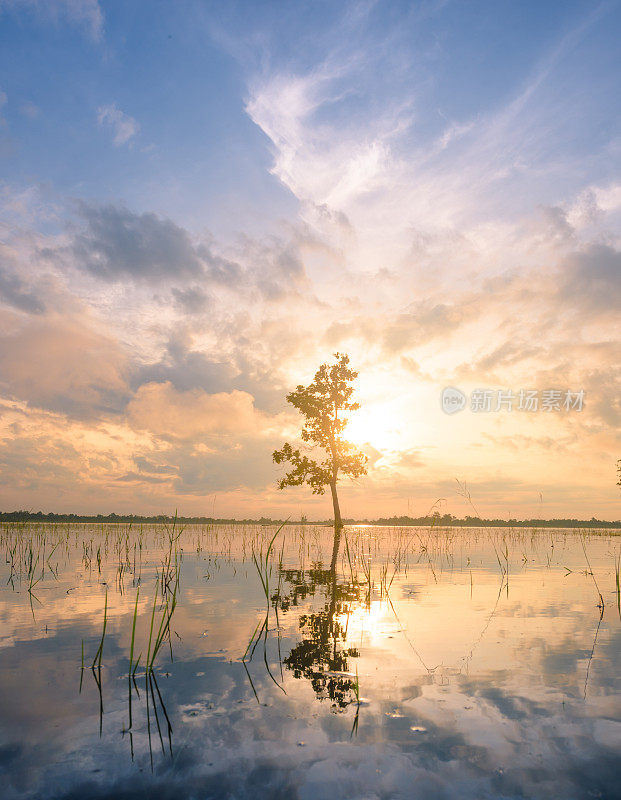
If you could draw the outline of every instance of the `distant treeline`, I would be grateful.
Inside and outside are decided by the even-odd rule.
[[[621,528],[621,521],[606,521],[593,518],[589,520],[567,519],[537,519],[521,520],[485,519],[469,516],[457,518],[449,514],[442,515],[437,514],[422,517],[398,516],[368,520],[343,519],[343,523],[351,525],[359,524],[389,526],[520,527],[539,528],[543,527],[558,528]],[[166,515],[149,516],[116,514],[98,515],[61,514],[23,511],[0,512],[0,522],[32,522],[77,523],[172,524],[176,517]],[[285,520],[262,517],[258,519],[219,518],[207,517],[186,517],[178,516],[177,522],[183,524],[249,524],[270,525],[281,524]],[[287,520],[288,524],[307,524],[332,525],[332,520],[310,521],[303,517],[299,520]]]
[[[562,528],[616,528],[621,527],[621,521],[606,521],[593,518],[589,520],[567,519],[534,519],[522,520],[484,519],[477,517],[467,516],[463,518],[456,518],[449,514],[415,518],[406,516],[375,519],[370,524],[392,526],[426,526],[430,525],[439,526],[472,527],[539,527]]]

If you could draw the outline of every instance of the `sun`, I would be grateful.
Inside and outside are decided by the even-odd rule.
[[[388,407],[375,406],[371,408],[363,408],[353,413],[349,419],[343,433],[343,437],[357,447],[362,448],[369,445],[378,450],[393,450],[398,449],[402,436],[394,416]]]

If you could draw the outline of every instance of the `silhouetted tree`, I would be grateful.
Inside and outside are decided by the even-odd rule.
[[[337,489],[339,473],[354,478],[366,473],[366,457],[341,436],[348,420],[345,413],[357,410],[360,405],[350,402],[353,391],[352,384],[358,373],[349,367],[349,357],[345,354],[335,353],[336,364],[321,364],[311,384],[307,386],[298,385],[296,390],[287,395],[287,400],[304,416],[304,426],[301,432],[301,439],[311,446],[322,449],[326,457],[320,461],[303,454],[288,443],[284,444],[281,450],[274,451],[273,460],[277,463],[289,463],[293,467],[278,483],[278,489],[305,484],[310,485],[314,494],[324,494],[326,486],[330,487],[333,502],[336,551],[338,547],[338,538],[342,525]]]

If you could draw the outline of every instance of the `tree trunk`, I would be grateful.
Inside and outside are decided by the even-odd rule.
[[[334,541],[331,565],[331,571],[335,570],[340,542],[341,532],[343,525],[341,518],[340,510],[335,479],[329,483],[330,485],[332,496],[334,515]]]

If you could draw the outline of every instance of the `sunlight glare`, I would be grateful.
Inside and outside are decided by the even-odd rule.
[[[398,430],[395,424],[395,418],[387,406],[376,406],[363,408],[356,412],[348,421],[344,431],[344,437],[355,446],[360,448],[369,445],[379,450],[394,450],[399,449],[403,438],[402,432]]]

